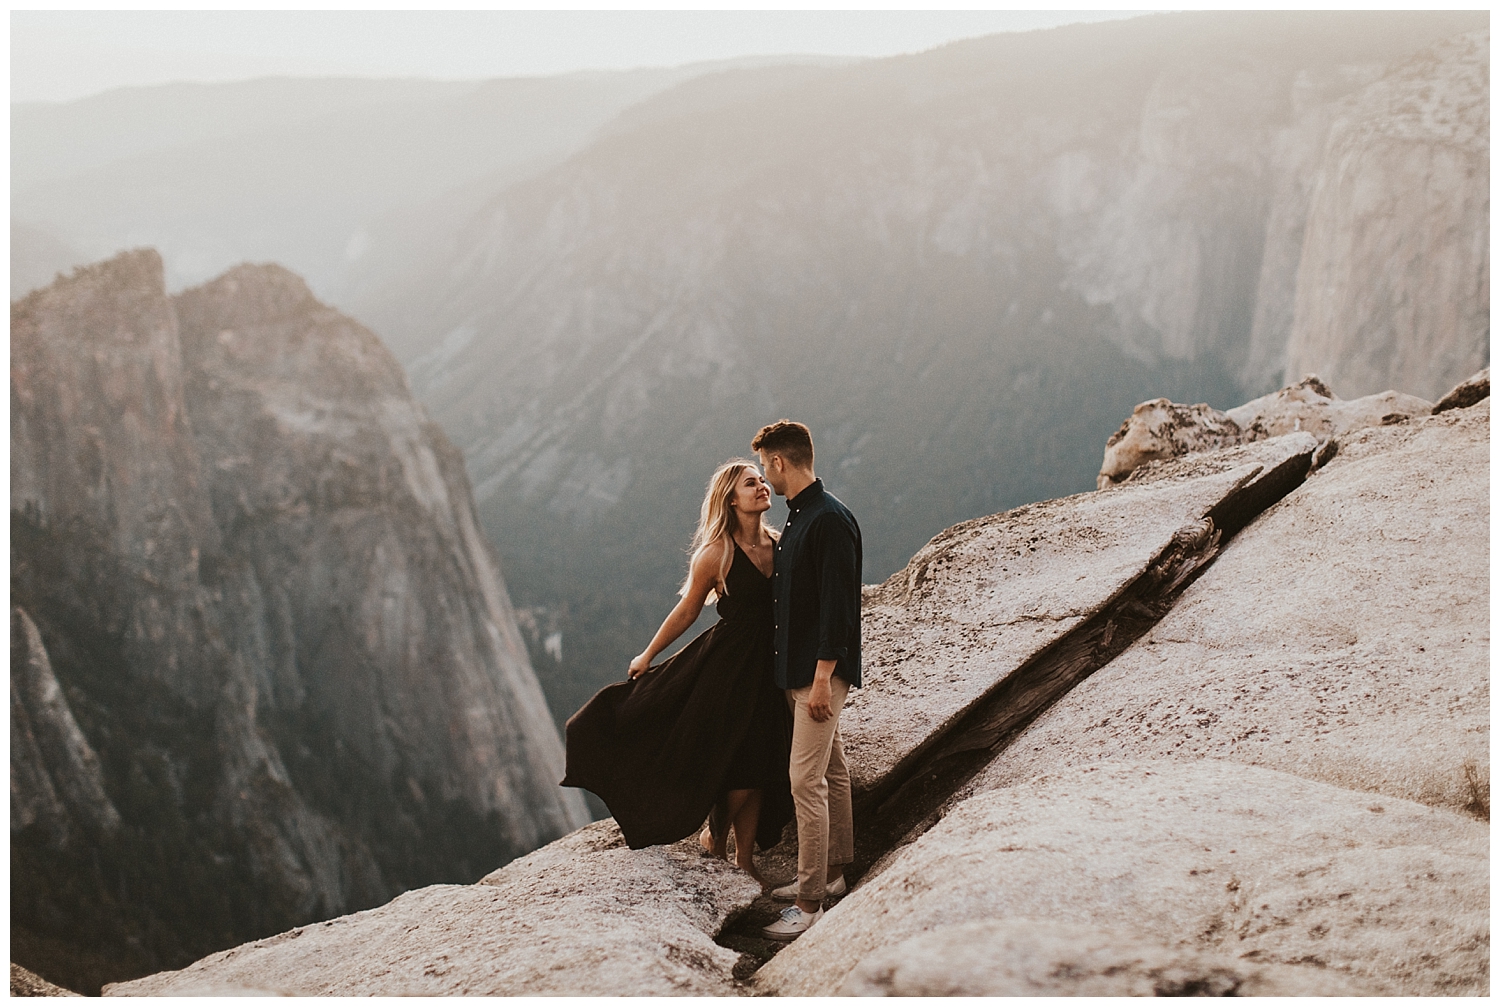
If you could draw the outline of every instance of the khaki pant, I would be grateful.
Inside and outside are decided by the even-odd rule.
[[[828,864],[850,864],[853,859],[853,830],[851,784],[837,723],[849,691],[849,684],[836,674],[831,679],[833,716],[819,724],[806,711],[812,685],[787,691],[787,699],[794,718],[790,762],[790,782],[798,828],[798,871],[799,897],[810,902],[821,902],[824,897]]]

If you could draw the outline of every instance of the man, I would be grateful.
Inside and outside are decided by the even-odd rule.
[[[806,425],[782,419],[761,429],[752,443],[767,481],[776,493],[787,498],[789,514],[774,555],[773,581],[775,672],[777,686],[785,689],[793,717],[790,780],[798,827],[798,873],[795,882],[773,892],[774,897],[795,900],[776,923],[762,929],[767,938],[793,940],[821,918],[823,898],[846,891],[843,869],[853,858],[853,826],[850,781],[837,725],[850,688],[861,685],[860,619],[862,546],[860,529],[851,512],[815,476],[812,438]]]

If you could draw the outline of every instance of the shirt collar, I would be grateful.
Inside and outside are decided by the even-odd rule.
[[[788,500],[787,505],[790,511],[799,511],[809,504],[822,497],[825,491],[821,478],[815,478],[815,480],[795,497]]]

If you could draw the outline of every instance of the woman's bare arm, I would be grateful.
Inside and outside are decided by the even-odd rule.
[[[722,559],[724,543],[720,541],[704,549],[693,563],[687,591],[668,615],[646,649],[629,663],[628,677],[633,679],[646,672],[654,659],[684,633],[694,623],[701,613],[708,594],[714,587]]]

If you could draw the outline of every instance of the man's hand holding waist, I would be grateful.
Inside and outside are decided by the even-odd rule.
[[[835,660],[818,660],[816,667],[815,674],[808,700],[807,710],[810,717],[816,722],[823,723],[833,716],[832,705],[831,679],[837,663]]]

